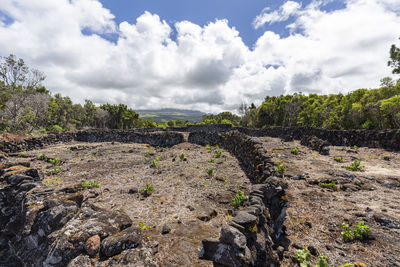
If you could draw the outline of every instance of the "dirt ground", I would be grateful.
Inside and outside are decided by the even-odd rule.
[[[100,207],[123,210],[132,219],[133,224],[144,228],[143,233],[159,250],[154,256],[161,266],[212,266],[211,262],[198,259],[198,249],[202,247],[201,241],[206,238],[218,237],[222,225],[228,219],[227,212],[231,208],[230,201],[239,189],[248,194],[251,184],[241,169],[237,160],[226,151],[217,147],[208,148],[184,142],[171,148],[155,148],[145,144],[101,143],[87,143],[75,142],[48,147],[44,149],[15,154],[13,160],[31,161],[31,167],[40,169],[45,176],[44,183],[52,187],[63,188],[80,183],[82,179],[99,183],[101,187],[89,190],[89,201]],[[61,162],[55,166],[48,162],[35,158],[42,154],[49,158],[58,158]],[[147,184],[153,186],[154,192],[149,196],[145,197],[139,192]],[[152,167],[153,159],[157,160],[158,168]],[[209,167],[213,167],[212,176],[207,173]],[[216,157],[218,151],[222,152],[220,157]],[[180,159],[180,154],[184,154],[184,159]]]
[[[312,256],[312,262],[317,264],[317,257],[320,252],[329,258],[331,266],[348,263],[360,262],[370,266],[400,266],[400,154],[380,149],[330,146],[330,155],[321,155],[297,142],[283,142],[278,138],[267,138],[260,138],[274,162],[283,161],[286,171],[283,178],[288,183],[287,196],[290,202],[285,223],[287,236],[287,240],[282,240],[282,247],[289,246],[281,266],[293,266],[293,259],[296,249],[307,248],[317,256]],[[371,240],[363,241],[344,242],[341,235],[343,221],[352,227],[362,220],[371,227]],[[364,167],[362,171],[350,171],[344,166],[349,166],[355,160],[359,160]],[[319,182],[328,183],[336,181],[337,186],[336,190],[319,186]],[[299,154],[295,155],[290,152],[298,145]],[[336,162],[333,157],[343,157],[343,162]]]

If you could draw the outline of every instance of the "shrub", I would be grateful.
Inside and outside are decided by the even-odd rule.
[[[157,160],[158,159],[154,159],[153,158],[151,167],[154,168],[158,169],[159,167]]]
[[[47,159],[47,156],[43,153],[36,157],[38,160],[43,160]]]
[[[362,241],[368,239],[370,234],[370,227],[363,222],[365,221],[360,221],[354,228],[353,226],[353,230],[350,230],[349,226],[345,223],[343,222],[341,227],[345,230],[341,232],[344,241],[346,242],[354,240],[358,240]]]
[[[151,195],[153,193],[154,189],[152,185],[146,184],[145,186],[141,188],[141,194],[146,197]]]
[[[181,153],[179,156],[179,157],[181,161],[185,160],[185,156],[184,153]]]
[[[24,153],[19,153],[18,152],[17,157],[24,158],[28,157],[28,155]]]
[[[149,151],[144,154],[145,157],[149,157],[151,155],[151,151],[150,153]]]
[[[329,261],[327,257],[328,256],[326,256],[322,254],[320,254],[318,258],[318,264],[315,265],[315,267],[329,267]]]
[[[318,185],[323,188],[330,188],[334,190],[337,190],[337,185],[335,181],[333,181],[329,183],[325,183],[319,182]]]
[[[249,196],[244,195],[244,193],[240,190],[238,190],[235,196],[231,201],[231,204],[235,209],[242,205],[243,205],[243,203],[249,199]]]
[[[294,149],[290,150],[291,153],[295,155],[298,155],[299,154],[299,150],[297,144],[296,147]]]
[[[81,182],[81,186],[83,190],[87,190],[92,188],[96,188],[100,187],[100,183],[96,183],[94,180],[90,181],[91,182],[84,180],[86,179],[82,179]]]
[[[366,166],[362,165],[361,166],[361,161],[355,160],[354,161],[351,165],[345,167],[349,170],[352,171],[362,171],[362,169]]]
[[[142,222],[139,222],[138,224],[139,226],[142,230],[151,229],[151,227],[149,225]]]
[[[284,165],[283,161],[279,161],[281,162],[274,163],[276,164],[274,165],[278,167],[275,167],[275,169],[278,173],[283,174],[284,174],[284,173],[286,170],[284,166]]]
[[[50,125],[49,131],[51,132],[55,132],[60,133],[58,132],[63,132],[63,128],[61,126],[57,125],[52,125],[51,127]]]
[[[220,158],[222,154],[222,152],[220,151],[216,151],[214,157],[215,158]]]
[[[296,258],[300,265],[300,267],[308,267],[309,263],[309,258],[310,260],[311,255],[310,251],[306,248],[302,249],[300,249],[296,250]]]
[[[59,158],[50,158],[49,161],[53,166],[55,166],[59,165],[60,161]]]
[[[97,150],[92,152],[93,155],[97,155],[99,151]]]
[[[207,169],[207,173],[210,177],[211,176],[213,175],[213,171],[214,169],[215,168],[211,167]]]
[[[337,162],[341,162],[339,163],[343,162],[343,157],[334,157],[334,160]]]

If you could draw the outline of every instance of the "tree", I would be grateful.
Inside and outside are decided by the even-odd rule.
[[[389,52],[390,54],[390,59],[388,62],[388,66],[391,67],[392,67],[392,73],[395,74],[400,74],[400,48],[396,47],[395,43],[394,45],[393,43],[392,45]]]

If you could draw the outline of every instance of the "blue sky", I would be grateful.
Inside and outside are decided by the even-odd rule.
[[[220,0],[189,1],[185,0],[153,1],[135,0],[0,0],[0,57],[12,54],[24,59],[29,66],[43,71],[47,77],[43,84],[54,93],[60,93],[71,97],[73,101],[83,103],[86,98],[98,103],[123,103],[135,109],[173,108],[194,109],[207,112],[236,111],[241,103],[259,105],[265,97],[296,92],[328,94],[333,93],[344,93],[361,88],[377,88],[382,77],[389,76],[398,79],[387,66],[390,46],[398,41],[400,34],[400,9],[399,0],[306,0],[302,1]]]
[[[111,10],[116,17],[115,21],[119,23],[126,21],[134,24],[137,18],[146,11],[157,14],[164,20],[166,20],[172,27],[177,21],[187,20],[199,25],[205,25],[217,19],[228,19],[229,25],[235,27],[239,32],[244,42],[248,47],[252,47],[258,38],[263,34],[265,30],[270,30],[284,37],[289,36],[289,31],[285,26],[293,22],[293,18],[283,22],[265,26],[256,30],[252,25],[254,19],[266,6],[272,10],[278,9],[286,1],[276,1],[254,0],[249,1],[239,0],[190,0],[171,0],[167,1],[141,0],[101,0],[102,5]],[[322,10],[331,11],[345,8],[345,1],[329,1],[331,2],[322,7]],[[298,2],[305,6],[309,5],[312,0],[303,0]],[[113,39],[109,36],[110,39],[115,40],[115,35]]]

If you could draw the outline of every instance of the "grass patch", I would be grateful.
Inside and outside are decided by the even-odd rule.
[[[362,165],[361,166],[361,161],[355,160],[354,161],[351,165],[347,166],[345,166],[348,170],[353,171],[362,171],[362,169],[366,166]]]

